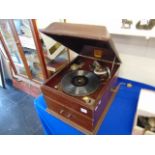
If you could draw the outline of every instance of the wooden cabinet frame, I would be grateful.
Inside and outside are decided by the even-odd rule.
[[[32,75],[29,67],[24,53],[23,50],[20,40],[18,36],[18,34],[15,27],[13,20],[14,19],[10,20],[9,19],[9,24],[11,28],[13,35],[14,38],[19,52],[20,57],[24,65],[24,67],[26,71],[27,75],[30,80],[32,79]]]
[[[9,50],[5,43],[5,42],[2,36],[1,31],[0,33],[0,39],[1,41],[7,56],[9,60],[13,70],[16,75],[17,73],[17,71],[13,61],[9,53]]]
[[[47,71],[44,57],[43,52],[43,51],[40,39],[39,33],[37,28],[36,21],[35,19],[31,19],[30,21],[29,19],[30,25],[32,32],[36,47],[38,55],[38,57],[40,61],[41,68],[43,75],[44,79],[47,79],[48,78],[48,74]]]

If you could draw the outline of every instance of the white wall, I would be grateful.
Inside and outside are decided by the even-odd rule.
[[[122,77],[137,81],[152,85],[154,85],[155,86],[155,45],[155,39],[151,38],[153,39],[146,40],[146,38],[142,37],[126,36],[112,35],[115,45],[118,51],[119,51],[120,57],[122,59],[122,63],[119,76]]]

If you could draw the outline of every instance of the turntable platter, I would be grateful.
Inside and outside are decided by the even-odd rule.
[[[75,96],[85,96],[90,94],[96,91],[99,86],[100,82],[99,77],[92,72],[81,70],[75,70],[77,71],[73,71],[66,74],[61,81],[61,87],[64,92],[70,95]]]

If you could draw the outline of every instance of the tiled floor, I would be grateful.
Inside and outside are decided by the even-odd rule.
[[[37,135],[44,134],[43,131],[40,121],[36,113],[33,102],[34,101],[34,97],[27,95],[27,94],[16,89],[11,86],[10,81],[9,83],[7,82],[8,83],[6,87],[8,88],[4,89],[0,87],[0,134],[9,135]]]

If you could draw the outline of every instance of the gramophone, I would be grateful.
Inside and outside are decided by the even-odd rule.
[[[52,23],[46,28],[40,31],[50,37],[56,41],[64,45],[68,49],[77,53],[79,55],[63,68],[57,72],[52,76],[43,84],[41,88],[48,107],[48,112],[70,125],[87,134],[95,134],[98,130],[111,104],[117,89],[116,83],[117,77],[121,62],[117,52],[110,36],[105,26],[85,25],[81,24],[59,23]]]

